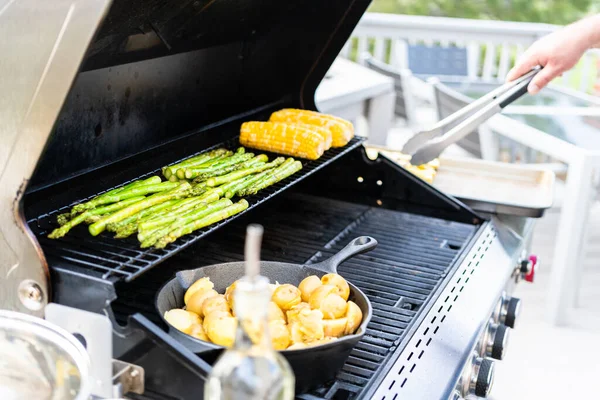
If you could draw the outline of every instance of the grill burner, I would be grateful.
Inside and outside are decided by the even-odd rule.
[[[164,260],[236,218],[314,173],[360,145],[364,139],[356,137],[349,144],[342,148],[332,148],[316,161],[303,161],[303,169],[294,175],[247,198],[250,204],[249,209],[226,220],[182,237],[165,249],[140,249],[138,241],[133,237],[125,239],[114,239],[111,233],[106,232],[97,237],[91,237],[83,224],[73,229],[63,238],[56,240],[48,239],[47,234],[57,227],[56,220],[57,215],[68,212],[74,203],[27,220],[28,224],[38,239],[51,264],[53,259],[58,260],[61,265],[74,268],[75,272],[83,270],[86,274],[100,277],[105,280],[116,281],[120,280],[131,281]],[[204,151],[220,147],[233,148],[240,146],[237,137],[214,146]],[[161,173],[159,168],[136,179],[152,176]],[[89,200],[90,196],[77,202]]]
[[[262,260],[316,263],[341,249],[348,240],[359,235],[371,235],[380,242],[376,249],[341,265],[339,272],[359,287],[371,300],[374,311],[373,318],[362,341],[356,346],[343,369],[339,372],[336,381],[302,398],[353,398],[359,396],[384,363],[403,346],[406,333],[412,325],[424,304],[433,296],[434,292],[462,252],[462,248],[474,234],[477,228],[470,225],[347,203],[339,201],[291,193],[271,203],[269,207],[239,219],[225,230],[218,231],[181,253],[171,258],[162,266],[129,283],[118,288],[118,299],[112,305],[118,322],[124,322],[129,314],[140,312],[157,323],[162,323],[154,309],[154,297],[159,288],[177,271],[217,263],[243,260],[243,243],[246,224],[253,221],[259,222],[265,226],[265,236],[262,249]]]

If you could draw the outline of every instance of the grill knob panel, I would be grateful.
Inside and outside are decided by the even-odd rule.
[[[493,385],[494,375],[494,362],[488,359],[484,359],[480,362],[476,379],[474,394],[479,397],[483,397],[484,398],[488,396],[490,392]]]

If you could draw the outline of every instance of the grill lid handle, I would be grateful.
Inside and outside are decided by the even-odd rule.
[[[337,273],[337,269],[339,265],[348,259],[357,255],[365,253],[375,248],[378,244],[377,240],[369,236],[361,236],[354,239],[340,251],[331,257],[321,262],[315,264],[311,264],[310,267],[327,273]]]

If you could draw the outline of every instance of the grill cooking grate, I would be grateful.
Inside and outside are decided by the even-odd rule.
[[[133,237],[125,239],[114,239],[108,231],[96,237],[89,236],[86,226],[81,225],[72,230],[63,238],[56,240],[48,239],[47,234],[57,227],[56,220],[57,215],[68,211],[74,204],[38,216],[27,221],[29,226],[38,239],[51,265],[58,265],[107,280],[116,281],[120,280],[131,281],[154,266],[214,231],[319,170],[359,146],[364,139],[356,137],[344,148],[333,148],[326,152],[320,159],[313,161],[301,160],[304,168],[294,175],[247,198],[250,206],[247,210],[223,221],[185,236],[163,249],[141,249],[137,240]],[[211,148],[223,147],[234,148],[240,145],[237,137]],[[161,173],[158,169],[136,179],[152,176]],[[77,203],[88,200],[90,198],[77,201]]]
[[[154,297],[161,286],[179,270],[189,269],[204,265],[242,260],[245,229],[247,223],[258,222],[265,226],[265,236],[262,249],[262,259],[274,261],[301,262],[317,262],[335,253],[356,236],[369,235],[378,240],[379,244],[373,251],[350,259],[340,266],[339,272],[359,287],[371,300],[374,313],[363,340],[356,346],[343,369],[338,373],[337,380],[309,395],[302,395],[304,399],[327,398],[343,399],[357,397],[404,340],[404,335],[411,326],[422,307],[432,297],[433,293],[462,252],[462,248],[474,234],[477,227],[463,224],[292,193],[281,198],[266,210],[243,217],[224,230],[217,232],[168,261],[165,266],[154,270],[119,290],[118,299],[112,306],[118,320],[123,323],[128,315],[139,311],[154,321],[161,322],[154,308]]]

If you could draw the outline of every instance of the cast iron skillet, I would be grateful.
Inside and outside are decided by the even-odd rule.
[[[343,366],[351,351],[364,335],[368,324],[372,316],[372,307],[366,295],[349,281],[350,291],[349,299],[355,302],[361,309],[364,319],[355,334],[345,336],[329,343],[305,349],[282,351],[295,374],[297,393],[304,393],[332,379]],[[214,284],[214,289],[220,293],[224,293],[226,288],[234,282],[244,276],[244,261],[220,264],[178,272],[175,277],[161,288],[156,298],[156,306],[159,314],[169,329],[169,334],[175,338],[192,351],[211,362],[222,352],[223,347],[215,344],[197,339],[170,326],[164,319],[165,312],[174,308],[182,308],[184,304],[184,292],[198,279],[208,276]],[[261,275],[268,277],[271,283],[288,283],[297,287],[303,279],[311,275],[323,276],[328,273],[336,273],[339,265],[344,261],[354,256],[372,250],[378,243],[373,237],[363,236],[354,239],[339,252],[323,262],[310,265],[302,265],[279,262],[261,262]]]

